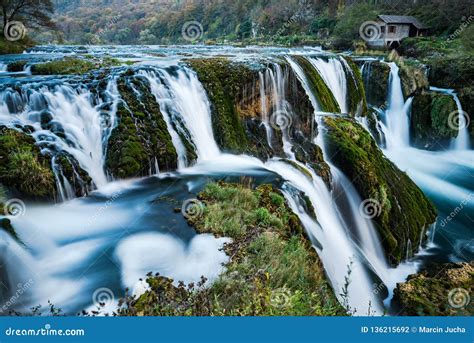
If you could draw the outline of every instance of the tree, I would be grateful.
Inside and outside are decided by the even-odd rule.
[[[42,27],[55,28],[55,23],[50,19],[54,12],[54,7],[51,0],[0,0],[1,15],[3,22],[3,29],[9,21],[21,21],[26,26],[35,28]]]

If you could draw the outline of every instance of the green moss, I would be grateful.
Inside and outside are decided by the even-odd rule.
[[[474,262],[469,263],[452,263],[437,265],[431,265],[426,269],[416,274],[409,276],[406,282],[398,284],[394,292],[394,297],[393,302],[401,309],[399,314],[414,316],[426,315],[431,316],[449,316],[458,315],[469,316],[474,313],[474,303],[468,301],[468,295],[473,293],[474,277]],[[450,304],[450,301],[457,305],[459,300],[461,301],[465,300],[464,306],[454,307]]]
[[[413,144],[423,147],[438,147],[438,143],[448,143],[450,139],[457,136],[458,130],[452,128],[449,124],[450,120],[449,115],[457,110],[457,106],[452,96],[447,94],[442,94],[435,92],[425,92],[415,96],[412,103],[412,107],[410,119],[411,123],[410,127],[411,133],[411,137]]]
[[[144,79],[124,74],[117,82],[119,91],[124,103],[118,104],[117,115],[119,123],[112,133],[108,143],[108,149],[106,161],[106,167],[116,178],[127,178],[148,175],[150,170],[154,168],[155,158],[161,171],[174,170],[177,166],[177,154],[167,127],[155,98],[151,93],[148,82]]]
[[[56,75],[79,74],[84,74],[96,69],[114,66],[119,64],[119,61],[115,59],[107,57],[102,59],[89,59],[73,57],[66,57],[59,60],[54,60],[49,62],[36,64],[32,66],[31,70],[32,74],[39,75]]]
[[[301,56],[294,56],[295,59],[304,72],[310,86],[312,92],[317,99],[318,103],[322,108],[323,111],[335,113],[340,113],[340,109],[338,104],[332,93],[318,72],[311,64],[307,59]]]
[[[428,90],[430,85],[427,78],[424,66],[417,62],[411,63],[405,59],[403,63],[397,63],[400,68],[399,73],[402,85],[402,89],[405,99],[416,94],[418,94]]]
[[[348,90],[349,102],[349,113],[353,116],[365,116],[368,111],[365,92],[363,79],[359,68],[349,56],[343,56],[349,66],[350,70],[345,69]]]
[[[3,129],[0,135],[0,182],[6,187],[22,194],[23,196],[35,198],[52,198],[56,193],[54,176],[48,158],[42,155],[33,138],[23,133],[9,129]]]
[[[23,71],[27,61],[23,60],[18,60],[20,61],[15,61],[8,64],[7,67],[7,71],[10,72],[19,72]]]
[[[435,208],[411,179],[384,156],[368,132],[363,129],[356,121],[348,119],[326,117],[325,122],[328,132],[328,147],[334,164],[342,170],[352,182],[363,199],[371,199],[379,210],[377,214],[373,219],[390,262],[395,266],[406,256],[408,239],[412,242],[412,254],[418,248],[422,234],[434,220],[436,216]]]
[[[25,37],[24,39],[12,42],[7,40],[2,36],[0,39],[0,54],[4,55],[5,54],[20,54],[22,53],[27,49],[35,45],[35,44],[29,37]]]
[[[220,183],[207,185],[199,197],[205,204],[205,210],[201,219],[193,222],[199,232],[210,232],[218,236],[224,234],[222,227],[227,227],[229,222],[239,222],[243,228],[233,231],[225,231],[234,241],[225,246],[225,251],[231,258],[225,272],[209,287],[202,287],[202,283],[196,286],[186,287],[182,284],[175,288],[167,278],[150,276],[147,280],[152,289],[136,299],[132,299],[127,302],[127,308],[119,313],[123,315],[242,315],[344,315],[345,311],[338,303],[326,279],[323,268],[316,253],[304,235],[300,224],[285,202],[281,203],[282,195],[270,185],[263,185],[252,190],[241,185]],[[226,211],[226,216],[220,215],[222,210]],[[275,204],[276,195],[280,196]]]
[[[186,61],[197,74],[208,94],[212,108],[212,121],[214,134],[217,142],[220,148],[227,151],[237,153],[249,152],[251,148],[250,144],[236,106],[241,84],[253,78],[253,72],[243,64],[233,63],[224,58],[213,58],[209,59],[196,59]]]

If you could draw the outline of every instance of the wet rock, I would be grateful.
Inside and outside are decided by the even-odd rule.
[[[343,171],[358,191],[364,201],[361,206],[361,213],[372,218],[389,261],[393,265],[399,264],[406,255],[407,250],[411,250],[411,255],[416,251],[425,230],[436,219],[436,210],[432,204],[418,187],[405,173],[401,171],[390,161],[386,159],[368,132],[354,120],[346,118],[334,117],[326,117],[325,122],[327,130],[327,142],[329,154],[333,163]],[[409,240],[412,244],[408,245]]]
[[[458,263],[436,264],[430,265],[424,270],[420,272],[409,276],[406,282],[397,284],[392,302],[397,308],[399,314],[413,316],[427,315],[432,316],[450,316],[455,315],[472,316],[474,313],[474,301],[470,298],[473,296],[474,282],[474,260],[469,263]]]
[[[450,116],[457,111],[457,106],[452,96],[448,94],[443,94],[436,92],[425,92],[414,96],[410,119],[410,134],[412,144],[420,148],[433,149],[439,149],[448,146],[451,139],[457,137],[458,131],[453,123],[456,122]]]

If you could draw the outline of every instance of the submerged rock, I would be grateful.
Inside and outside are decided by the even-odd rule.
[[[473,315],[474,311],[473,291],[474,287],[474,260],[469,263],[452,263],[431,265],[421,272],[409,276],[406,282],[397,284],[392,302],[398,307],[399,314],[413,316],[428,315],[432,316]]]
[[[405,173],[401,171],[390,161],[386,159],[368,132],[354,120],[346,118],[334,117],[326,117],[325,122],[327,128],[328,148],[333,163],[345,173],[358,191],[364,201],[361,205],[361,214],[372,218],[389,261],[393,265],[399,264],[410,250],[410,256],[416,251],[428,226],[434,222],[437,212],[432,204],[418,187]],[[408,244],[409,240],[413,244]]]

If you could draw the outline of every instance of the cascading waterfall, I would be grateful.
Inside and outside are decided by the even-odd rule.
[[[347,91],[347,82],[344,67],[339,57],[328,58],[327,61],[321,58],[317,58],[309,57],[308,60],[318,72],[321,76],[326,84],[329,88],[333,94],[335,98],[338,103],[342,113],[349,113]]]
[[[211,121],[211,113],[210,104],[206,92],[204,88],[193,71],[185,67],[179,67],[173,74],[164,68],[159,71],[163,78],[163,82],[172,94],[172,98],[178,114],[189,132],[195,145],[199,161],[213,159],[219,156],[220,152],[214,137]]]
[[[172,119],[179,115],[180,111],[175,100],[175,95],[171,93],[170,89],[169,89],[163,85],[154,71],[141,71],[140,74],[146,77],[150,84],[151,90],[155,97],[160,107],[160,109],[166,124],[178,156],[178,168],[180,169],[187,166],[186,150],[180,137],[172,123],[177,121]],[[184,135],[187,133],[183,132],[181,133]]]
[[[399,74],[399,67],[393,62],[389,63],[390,68],[388,102],[388,107],[385,113],[385,120],[388,131],[392,134],[386,136],[388,148],[409,146],[409,118],[408,113],[411,107],[412,99],[411,97],[405,102],[402,90],[402,86]]]
[[[214,279],[222,270],[226,257],[222,250],[223,239],[180,232],[183,238],[169,228],[159,232],[147,232],[150,222],[164,222],[166,227],[175,228],[173,218],[153,204],[164,196],[183,196],[183,189],[189,189],[196,176],[246,175],[270,171],[283,177],[283,193],[293,211],[298,215],[320,257],[337,297],[352,312],[359,315],[384,313],[382,300],[374,289],[374,282],[381,281],[388,289],[390,298],[395,284],[419,267],[416,263],[407,262],[394,269],[389,268],[376,231],[371,220],[361,217],[359,210],[362,199],[345,175],[329,162],[333,179],[332,192],[313,169],[295,160],[289,131],[270,115],[294,115],[286,96],[288,71],[275,62],[259,74],[262,120],[267,130],[267,139],[271,147],[274,130],[281,128],[285,154],[298,168],[276,158],[263,162],[256,158],[243,155],[239,156],[221,153],[214,137],[211,120],[210,104],[205,90],[193,71],[184,66],[150,67],[137,73],[148,80],[178,154],[178,172],[162,174],[149,178],[142,184],[138,181],[107,182],[103,167],[109,135],[116,124],[115,114],[119,96],[114,78],[109,81],[105,99],[95,98],[90,91],[64,84],[50,88],[45,86],[21,93],[8,89],[3,92],[0,107],[0,122],[9,127],[31,125],[34,129],[33,136],[43,149],[47,149],[46,142],[56,150],[69,152],[91,176],[99,190],[91,195],[92,201],[77,199],[60,204],[54,223],[48,223],[52,209],[47,206],[29,206],[26,216],[12,218],[12,222],[20,237],[31,250],[27,251],[9,237],[2,239],[2,258],[11,260],[7,265],[11,286],[26,280],[31,269],[42,275],[34,281],[40,284],[28,305],[35,305],[54,295],[55,304],[63,305],[69,299],[75,299],[71,307],[90,304],[90,296],[97,287],[112,287],[117,297],[122,290],[117,285],[134,288],[136,280],[150,270],[187,281],[196,281],[203,274]],[[409,150],[407,111],[412,101],[404,102],[397,65],[391,64],[389,107],[384,116],[387,125],[382,127],[391,148],[384,153]],[[347,83],[344,62],[338,58],[308,58],[333,93],[343,113],[347,113]],[[311,91],[303,71],[295,61],[288,56],[287,61],[298,78],[312,103],[319,131],[314,140],[326,157],[323,114],[315,96]],[[52,160],[59,191],[64,199],[71,198],[73,191],[53,156]],[[197,164],[191,167],[187,159],[184,139],[195,148],[198,158]],[[407,172],[418,182],[430,183],[435,177],[410,168]],[[301,206],[301,192],[308,197],[315,210],[317,220]],[[52,127],[42,127],[40,118],[48,113]],[[111,264],[101,250],[115,248]],[[465,189],[451,188],[457,199],[466,196]],[[183,183],[175,188],[169,187],[168,180]],[[87,278],[76,280],[74,276],[87,272]],[[432,159],[428,159],[433,169],[440,168]],[[348,285],[345,278],[349,267],[351,271]],[[12,253],[21,257],[19,262],[11,258]],[[90,269],[83,270],[85,266],[96,260]],[[16,274],[18,264],[26,267]],[[66,138],[61,135],[55,128],[61,128]],[[112,265],[120,266],[120,272],[116,272]],[[422,158],[411,163],[422,164]],[[90,221],[84,226],[84,218]]]
[[[430,90],[450,95],[456,103],[457,111],[456,115],[457,113],[459,131],[457,137],[453,140],[452,147],[453,150],[470,150],[469,123],[465,113],[462,108],[462,106],[459,98],[455,91],[451,89],[446,89],[434,87],[430,87]],[[454,125],[455,121],[454,118],[448,118],[448,121],[451,121]]]
[[[366,269],[365,259],[381,274],[381,270],[385,270],[383,261],[379,260],[380,252],[372,250],[381,244],[376,242],[367,246],[365,241],[360,241],[361,249],[352,238],[352,234],[341,216],[341,212],[322,180],[312,171],[309,171],[313,174],[314,182],[323,183],[315,191],[305,187],[304,191],[320,198],[313,204],[317,213],[324,213],[323,218],[328,219],[327,214],[332,212],[329,221],[321,225],[324,231],[331,230],[335,236],[331,239],[346,248],[334,250],[333,254],[322,255],[323,265],[333,263],[335,255],[339,258],[337,265],[352,265],[353,270],[353,284],[349,286],[349,307],[355,308],[359,314],[367,314],[372,311],[381,314],[383,311],[376,296],[371,290],[372,281]],[[323,127],[322,115],[318,114],[320,106],[311,91],[303,71],[292,59],[288,58],[289,62],[311,101],[315,110],[315,119],[319,128]],[[343,277],[345,274],[339,269],[330,278],[337,293],[341,291],[345,281]],[[364,235],[376,239],[374,228],[366,222],[358,221],[356,230],[364,232]],[[326,156],[323,134],[319,132],[316,136],[315,143],[321,147],[324,156]],[[326,160],[330,167],[333,175],[343,175],[340,171]],[[355,189],[353,193],[346,193],[347,197],[351,199],[352,203],[356,203],[358,199],[350,198],[356,194]],[[318,207],[320,202],[327,203],[330,209]],[[367,256],[362,256],[364,251],[368,251]],[[335,178],[336,183],[341,178]],[[354,216],[361,215],[353,212]],[[337,78],[333,74],[330,78]],[[330,71],[325,72],[330,76]]]
[[[292,122],[293,111],[290,105],[286,99],[286,95],[285,93],[287,88],[288,76],[278,63],[273,63],[270,68],[269,66],[263,75],[262,72],[263,98],[261,105],[261,109],[267,133],[267,140],[270,140],[273,135],[272,129],[276,128],[282,131],[283,149],[288,158],[294,159],[294,154],[292,150],[292,145],[289,139],[289,126],[288,124]],[[270,100],[270,108],[273,112],[269,115],[266,100],[268,96]]]
[[[105,93],[106,99],[95,99],[90,90],[79,87],[75,89],[65,83],[50,87],[46,85],[32,90],[25,90],[30,84],[23,85],[23,89],[20,94],[11,88],[6,89],[0,96],[3,101],[0,110],[0,124],[12,128],[29,126],[34,129],[32,135],[41,148],[52,153],[64,151],[73,156],[84,170],[89,174],[96,186],[100,187],[107,183],[107,179],[104,169],[104,163],[108,138],[115,124],[115,114],[118,98],[118,94],[114,79],[109,81]],[[53,171],[58,172],[58,166],[53,164]],[[62,179],[61,175],[56,175],[57,180]],[[109,106],[107,110],[102,109]]]

